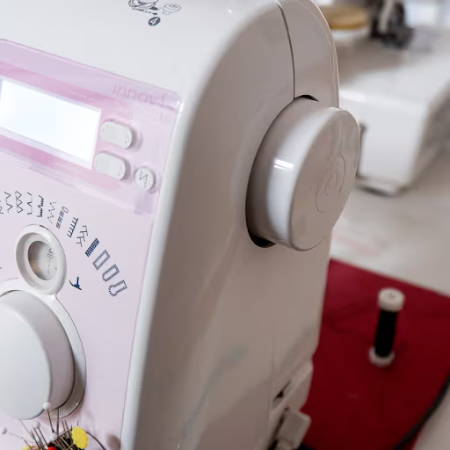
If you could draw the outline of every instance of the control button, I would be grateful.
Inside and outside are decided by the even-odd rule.
[[[125,125],[116,122],[108,121],[103,123],[100,129],[100,139],[104,142],[117,146],[123,149],[128,149],[133,143],[134,138],[132,129]]]
[[[157,178],[155,172],[149,168],[145,167],[140,167],[142,168],[137,169],[135,173],[134,180],[136,185],[145,190],[151,191],[156,185]]]
[[[111,154],[105,153],[100,153],[95,157],[94,164],[94,169],[98,172],[112,177],[116,179],[121,180],[125,177],[127,170],[127,165],[126,161],[118,157]]]

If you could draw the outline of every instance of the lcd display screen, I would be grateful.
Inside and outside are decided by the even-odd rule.
[[[95,151],[101,114],[101,110],[71,101],[7,79],[0,79],[0,128],[44,146],[46,151],[86,165],[91,166]]]

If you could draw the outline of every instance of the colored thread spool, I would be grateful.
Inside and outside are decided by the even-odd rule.
[[[394,347],[396,335],[398,318],[399,313],[403,309],[405,301],[405,296],[401,291],[391,288],[381,290],[379,294],[378,303],[380,310],[378,323],[376,331],[374,345],[369,352],[369,358],[372,363],[379,367],[387,367],[394,361],[395,357]]]
[[[370,27],[371,19],[368,9],[352,4],[339,4],[337,5],[332,5],[322,6],[321,9],[329,25],[332,30],[357,30],[363,28]]]

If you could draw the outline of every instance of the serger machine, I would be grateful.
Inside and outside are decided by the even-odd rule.
[[[450,32],[443,27],[418,26],[413,29],[408,26],[408,5],[404,6],[402,1],[385,0],[381,2],[352,0],[347,8],[339,12],[328,9],[334,34],[337,40],[341,83],[341,104],[355,116],[362,126],[362,152],[358,179],[360,184],[388,194],[393,194],[413,183],[441,150],[449,148],[450,138]],[[358,12],[355,7],[365,7]]]
[[[359,130],[352,116],[338,108],[337,66],[333,40],[320,10],[307,0],[233,0],[229,1],[193,0],[174,3],[116,0],[62,2],[43,0],[36,2],[3,2],[0,7],[0,219],[3,238],[0,242],[0,448],[9,450],[27,445],[32,448],[134,450],[209,450],[295,448],[307,427],[309,418],[298,413],[307,396],[312,372],[311,358],[317,343],[331,231],[353,183],[359,154]]]

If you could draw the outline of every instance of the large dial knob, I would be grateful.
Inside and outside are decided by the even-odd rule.
[[[43,302],[29,294],[21,291],[15,291],[0,297],[0,410],[11,417],[18,419],[30,419],[38,416],[43,412],[44,406],[48,402],[54,409],[65,403],[71,393],[74,380],[74,363],[70,344],[66,334],[57,317]]]
[[[316,246],[329,235],[345,204],[356,176],[360,150],[360,136],[358,124],[348,112],[335,108],[322,106],[319,102],[306,98],[300,98],[287,107],[279,116],[269,130],[258,153],[252,172],[249,187],[247,203],[247,218],[250,231],[253,235],[273,243],[277,243],[300,250],[307,250]]]

